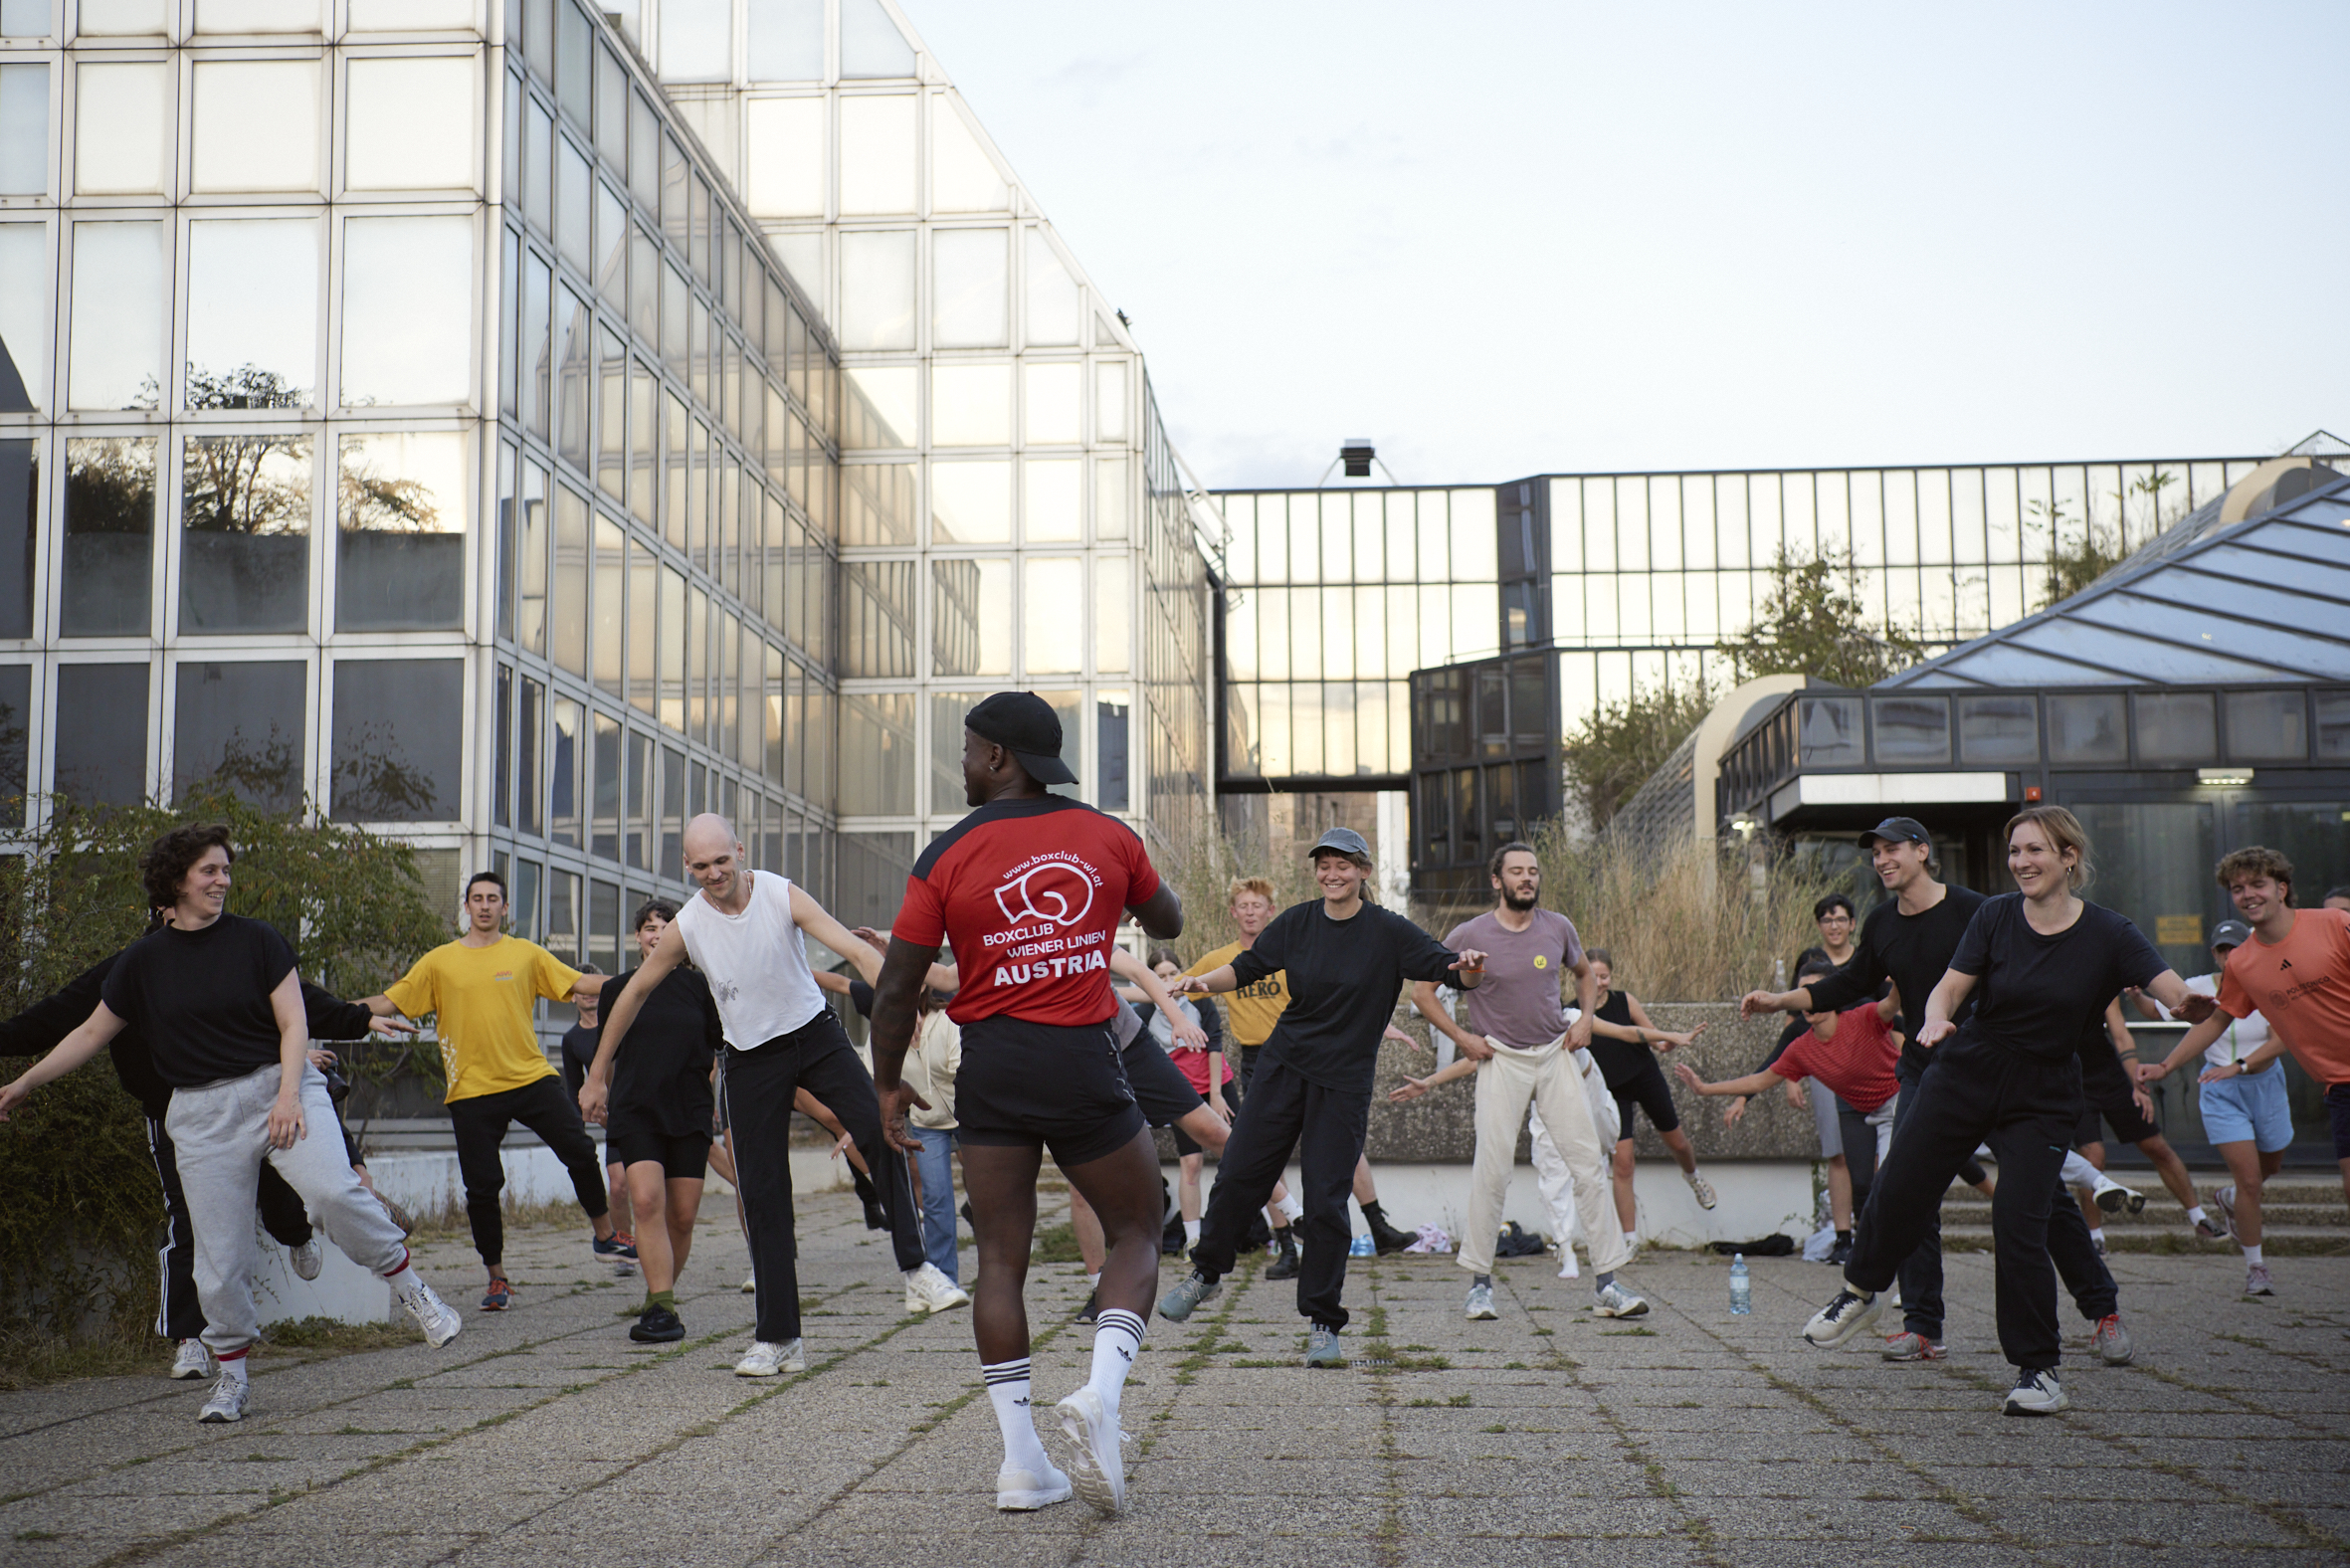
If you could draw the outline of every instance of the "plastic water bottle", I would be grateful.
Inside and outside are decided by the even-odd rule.
[[[1373,1238],[1367,1233],[1353,1235],[1349,1250],[1350,1257],[1374,1257],[1376,1250]]]
[[[1751,1310],[1751,1287],[1749,1271],[1741,1253],[1733,1256],[1729,1279],[1729,1310],[1732,1315],[1748,1315]]]

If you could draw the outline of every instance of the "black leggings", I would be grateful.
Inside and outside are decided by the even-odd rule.
[[[1617,1101],[1620,1118],[1620,1141],[1635,1137],[1634,1112],[1636,1106],[1646,1112],[1652,1124],[1661,1132],[1674,1131],[1681,1123],[1668,1086],[1652,1053],[1649,1059],[1620,1084],[1611,1084],[1610,1088]]]
[[[512,1089],[459,1099],[449,1103],[473,1240],[486,1267],[502,1267],[501,1191],[506,1181],[499,1149],[510,1125],[518,1121],[553,1151],[571,1176],[580,1206],[592,1220],[604,1218],[610,1208],[603,1163],[574,1102],[565,1094],[562,1078],[552,1073],[532,1082]]]

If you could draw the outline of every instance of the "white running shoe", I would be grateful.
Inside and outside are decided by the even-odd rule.
[[[756,1294],[757,1285],[755,1274],[745,1276],[740,1287],[740,1293],[749,1294]]]
[[[1811,1343],[1822,1348],[1834,1348],[1864,1332],[1878,1320],[1885,1305],[1882,1295],[1864,1295],[1847,1285],[1807,1323],[1802,1335]]]
[[[1490,1284],[1472,1283],[1467,1295],[1466,1316],[1469,1320],[1496,1320],[1498,1315],[1493,1303],[1492,1289]]]
[[[2146,1201],[2143,1195],[2099,1172],[2093,1191],[2093,1201],[2100,1211],[2109,1215],[2126,1211],[2133,1214],[2142,1212]]]
[[[2020,1371],[2018,1382],[2005,1401],[2004,1414],[2012,1416],[2051,1416],[2067,1410],[2070,1404],[2053,1370],[2033,1371]]]
[[[212,1393],[201,1410],[198,1419],[200,1424],[224,1424],[241,1422],[249,1400],[249,1381],[225,1371],[217,1379]]]
[[[800,1373],[806,1370],[802,1339],[797,1338],[787,1343],[756,1341],[734,1366],[733,1371],[739,1377],[770,1377],[785,1373]]]
[[[199,1338],[179,1341],[177,1354],[169,1375],[172,1380],[197,1380],[214,1375],[216,1365],[209,1350]]]
[[[1070,1476],[1048,1463],[1042,1474],[1007,1465],[999,1470],[996,1507],[1003,1511],[1033,1511],[1068,1500],[1074,1494]]]
[[[290,1264],[296,1275],[303,1280],[314,1280],[321,1271],[323,1258],[318,1240],[314,1237],[297,1247],[288,1247],[288,1255]]]
[[[1103,1516],[1115,1515],[1122,1507],[1125,1482],[1121,1446],[1123,1437],[1096,1391],[1083,1386],[1058,1404],[1057,1413],[1062,1433],[1072,1449],[1071,1480],[1076,1492]]]
[[[1647,1314],[1650,1309],[1649,1304],[1642,1298],[1629,1292],[1619,1283],[1611,1281],[1605,1288],[1596,1292],[1592,1310],[1597,1315],[1614,1318],[1634,1317]]]
[[[925,1262],[918,1269],[905,1273],[904,1311],[908,1314],[919,1312],[933,1313],[970,1303],[971,1297],[932,1264]]]
[[[1714,1187],[1698,1172],[1692,1171],[1685,1174],[1685,1178],[1701,1209],[1709,1211],[1715,1208],[1718,1200]]]
[[[462,1316],[446,1303],[429,1284],[419,1279],[413,1289],[401,1294],[401,1302],[425,1333],[428,1343],[438,1349],[457,1337],[462,1328]]]

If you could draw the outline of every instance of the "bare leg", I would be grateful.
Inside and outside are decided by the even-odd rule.
[[[2195,1208],[2200,1202],[2194,1183],[2182,1160],[2162,1136],[2158,1135],[2140,1141],[2137,1147],[2149,1157],[2168,1191],[2186,1208]]]
[[[627,1232],[634,1230],[634,1212],[631,1200],[632,1189],[626,1166],[617,1160],[607,1163],[609,1214],[616,1231]]]
[[[1692,1145],[1683,1130],[1676,1128],[1669,1131],[1660,1131],[1660,1137],[1684,1174],[1694,1174],[1697,1164]]]
[[[1840,1154],[1829,1159],[1828,1183],[1833,1228],[1838,1231],[1850,1231],[1853,1227],[1853,1201],[1850,1168],[1844,1155]]]
[[[1098,1275],[1102,1271],[1105,1253],[1102,1225],[1098,1217],[1079,1191],[1073,1186],[1071,1193],[1071,1221],[1086,1272],[1091,1275]],[[981,1212],[974,1202],[973,1212],[976,1216]],[[966,1187],[968,1191],[968,1169],[966,1169]]]
[[[1634,1140],[1627,1138],[1616,1143],[1613,1155],[1613,1194],[1622,1232],[1629,1235],[1636,1231],[1636,1203],[1633,1185],[1636,1146]]]
[[[674,1290],[678,1267],[672,1248],[672,1234],[667,1214],[667,1180],[664,1166],[657,1160],[638,1161],[626,1167],[628,1186],[635,1200],[634,1212],[644,1218],[638,1238],[639,1265],[649,1293]]]
[[[1179,1213],[1186,1223],[1199,1221],[1201,1213],[1201,1195],[1204,1154],[1188,1154],[1181,1157],[1178,1193]]]
[[[980,1268],[973,1321],[981,1363],[992,1366],[1028,1356],[1030,1349],[1023,1293],[1036,1220],[1036,1180],[1043,1157],[1039,1148],[965,1144],[962,1149],[966,1189],[977,1219]],[[1159,1195],[1155,1151],[1146,1131],[1112,1154],[1066,1170],[1075,1192],[1082,1193],[1102,1224],[1106,1249],[1099,1294],[1102,1307],[1126,1309],[1148,1319],[1157,1280]]]
[[[1353,1193],[1358,1205],[1377,1203],[1378,1198],[1370,1164],[1366,1155],[1359,1158],[1353,1176]]]
[[[2229,1170],[2235,1186],[2233,1220],[2237,1239],[2243,1246],[2261,1246],[2263,1230],[2262,1210],[2264,1177],[2274,1171],[2281,1160],[2281,1154],[2261,1155],[2252,1139],[2223,1142],[2216,1146]]]
[[[704,1184],[700,1178],[670,1178],[666,1184],[666,1217],[673,1262],[673,1281],[682,1274],[689,1255]]]

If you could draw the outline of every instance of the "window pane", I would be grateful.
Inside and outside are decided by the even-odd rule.
[[[1025,610],[1024,667],[1032,676],[1040,672],[1073,673],[1082,669],[1082,617],[1077,608],[1084,602],[1082,562],[1075,558],[1029,558],[1025,563]]]
[[[29,439],[0,440],[0,638],[21,639],[32,636],[32,606],[36,540],[39,535],[40,506],[37,444]]]
[[[47,226],[37,223],[0,223],[0,413],[32,412],[45,404],[51,384],[50,357],[50,244]]]
[[[591,86],[593,25],[574,0],[547,0],[556,10],[556,40],[555,85],[561,106],[583,127],[588,123],[591,104]]]
[[[752,82],[821,81],[825,74],[825,18],[823,0],[749,0],[747,20],[747,77]]]
[[[616,884],[600,880],[591,880],[589,883],[587,923],[589,937],[588,958],[607,973],[615,973],[621,970],[620,891]]]
[[[28,794],[30,677],[32,672],[28,665],[0,666],[0,824],[21,828]]]
[[[146,752],[149,666],[144,663],[60,666],[56,670],[55,789],[85,806],[140,804],[146,797]]]
[[[1117,812],[1130,809],[1129,762],[1130,705],[1125,691],[1103,691],[1095,703],[1096,754],[1093,799],[1099,810]]]
[[[1011,368],[1010,364],[932,364],[931,441],[937,446],[1003,446],[1011,443]]]
[[[1124,556],[1102,556],[1095,562],[1096,592],[1093,599],[1096,621],[1095,644],[1095,670],[1102,674],[1125,674],[1130,668],[1131,624],[1131,571],[1129,562]]]
[[[165,116],[171,99],[169,65],[143,64],[82,64],[77,69],[74,190],[82,195],[160,194],[165,190],[165,151],[171,135]]]
[[[584,475],[588,467],[592,323],[588,305],[560,282],[556,286],[553,325],[556,398],[554,445],[559,456]]]
[[[68,442],[60,632],[67,636],[145,636],[149,634],[155,500],[156,442],[152,439],[100,438]]]
[[[1860,704],[1859,698],[1803,698],[1799,700],[1799,745],[1801,764],[1808,766],[1835,766],[1858,765],[1863,761]]]
[[[536,835],[543,831],[545,812],[545,700],[543,685],[525,677],[520,680],[516,735],[516,765],[517,791],[515,825],[521,833]]]
[[[627,169],[630,97],[625,74],[618,60],[609,48],[599,46],[596,52],[595,139],[599,151],[619,169]]]
[[[335,661],[332,730],[332,814],[339,819],[389,822],[451,820],[461,816],[463,661],[442,660]]]
[[[840,237],[842,275],[840,336],[844,350],[902,350],[914,348],[915,236],[911,231],[844,232]],[[910,424],[901,433],[911,436]]]
[[[315,31],[319,28],[319,0],[198,0],[196,30],[200,33],[229,34]]]
[[[649,738],[637,731],[630,731],[627,737],[628,761],[624,794],[623,831],[626,864],[641,870],[652,870],[655,850],[654,780],[652,764],[654,749]]]
[[[345,223],[341,381],[344,406],[461,403],[469,400],[473,344],[473,221],[464,215],[351,219]]]
[[[619,836],[623,753],[619,720],[598,710],[592,714],[593,737],[592,775],[593,785],[590,854],[617,861],[620,854]]]
[[[309,218],[263,220],[203,220],[190,223],[186,406],[193,410],[308,407],[314,403],[317,374],[318,224]]]
[[[594,684],[617,697],[624,692],[624,616],[625,612],[624,533],[619,524],[600,514],[594,520],[593,642],[591,647]]]
[[[553,233],[552,167],[554,135],[551,115],[534,99],[526,99],[523,127],[524,141],[521,191],[524,216],[541,235],[551,237]]]
[[[1075,541],[1081,537],[1083,506],[1081,459],[1029,460],[1024,466],[1025,485],[1023,538],[1031,542]]]
[[[1947,697],[1893,697],[1872,699],[1876,761],[1883,763],[1947,763],[1950,759],[1949,708]]]
[[[476,184],[477,134],[473,98],[477,66],[469,57],[352,60],[347,68],[345,186],[355,190],[472,188]]]
[[[258,434],[186,439],[182,483],[183,545],[178,624],[183,635],[241,632],[300,632],[307,626],[308,544],[311,516],[312,439],[309,435]]]
[[[1027,343],[1036,346],[1077,345],[1081,321],[1080,291],[1040,227],[1027,230],[1026,250],[1024,329]]]
[[[2050,761],[2063,764],[2125,762],[2128,755],[2122,696],[2118,693],[2052,694],[2046,697]]]
[[[1027,363],[1023,376],[1025,440],[1030,446],[1076,444],[1081,439],[1080,418],[1081,408],[1082,366],[1077,362]]]
[[[827,181],[825,98],[755,98],[744,104],[748,164],[744,187],[744,199],[754,217],[821,218],[825,214]],[[818,14],[818,70],[810,76],[821,76],[821,7],[810,0],[764,0],[770,4],[811,4]],[[756,55],[757,35],[754,31],[752,76],[762,78]],[[753,27],[757,26],[759,0],[753,0]]]
[[[587,742],[585,709],[579,702],[558,697],[552,702],[553,738],[550,757],[549,837],[556,843],[582,848],[584,842],[583,802],[585,798],[580,778]]]
[[[307,667],[302,661],[267,662],[184,662],[178,667],[172,742],[174,799],[183,799],[191,787],[211,779],[265,811],[292,811],[302,804]]]
[[[2193,921],[2194,933],[2189,941],[2156,944],[2165,961],[2182,973],[2204,973],[2210,965],[2202,937],[2208,910],[2226,898],[2213,884],[2210,870],[2218,857],[2216,813],[2212,802],[2072,802],[2072,807],[2096,851],[2092,897],[2133,921],[2151,943],[2182,915]]]
[[[546,654],[549,527],[547,512],[547,476],[536,464],[525,460],[521,466],[521,484],[514,534],[515,642],[530,653]]]
[[[2239,691],[2226,693],[2229,753],[2233,760],[2301,760],[2308,755],[2306,698],[2302,688],[2275,691]]]
[[[1009,231],[1002,229],[942,229],[935,233],[933,243],[933,298],[932,333],[934,346],[944,348],[1005,346],[1009,340]]]
[[[2216,762],[2218,751],[2214,700],[2210,692],[2141,692],[2133,694],[2138,756],[2142,762]]]
[[[1127,439],[1127,374],[1124,360],[1098,362],[1095,367],[1096,439],[1105,442],[1119,442]]]
[[[839,102],[840,146],[839,209],[844,216],[906,213],[914,212],[916,159],[915,98],[908,96],[843,98]],[[851,265],[844,245],[844,280]]]
[[[841,674],[853,678],[905,678],[913,676],[915,562],[908,561],[851,561],[842,565]]]
[[[1010,675],[1012,604],[1011,562],[1004,558],[976,560],[938,560],[932,562],[933,600],[931,637],[934,672],[938,676]]]
[[[895,449],[915,446],[918,414],[918,370],[911,366],[877,366],[852,369],[847,374],[847,406],[841,444],[844,449]]]
[[[598,488],[616,500],[625,496],[627,358],[621,337],[607,328],[599,328],[597,334],[595,472]]]
[[[193,68],[191,179],[195,191],[314,191],[318,186],[318,106],[319,63],[312,61],[198,61]],[[471,145],[471,124],[461,130]]]
[[[1959,700],[1960,759],[1969,765],[2033,763],[2039,759],[2038,711],[2035,698],[2028,695],[1961,696]]]
[[[48,107],[50,69],[44,62],[0,66],[0,195],[43,195],[49,188]]]
[[[913,693],[855,693],[842,695],[841,784],[844,798],[862,815],[910,815],[913,810]]]
[[[153,409],[159,405],[164,351],[164,305],[167,294],[163,225],[152,222],[76,223],[74,230],[69,407],[79,410]]]
[[[663,634],[659,614],[661,568],[657,557],[643,543],[631,538],[628,553],[629,631],[628,654],[630,703],[649,715],[657,713],[659,702],[659,668]]]
[[[591,279],[613,317],[625,315],[630,305],[627,276],[629,229],[624,201],[611,186],[598,181],[594,188],[595,222]]]
[[[915,511],[913,464],[890,464],[844,466],[842,474],[844,495],[841,541],[846,545],[913,544]]]
[[[721,81],[730,77],[729,52],[732,13],[728,0],[665,0],[660,9],[660,69],[665,81]]]
[[[841,71],[844,78],[875,78],[907,77],[914,75],[914,52],[878,0],[840,0]]]
[[[567,486],[557,486],[555,497],[554,564],[552,603],[550,609],[552,625],[552,660],[557,666],[583,677],[587,674],[589,510],[586,500]]]
[[[1011,538],[1011,466],[1006,462],[935,463],[930,466],[932,544],[1009,543]]]
[[[1101,458],[1094,461],[1094,535],[1097,540],[1122,539],[1128,536],[1128,467],[1125,458]]]
[[[342,631],[457,629],[463,626],[463,569],[469,493],[465,435],[455,432],[347,436],[342,441],[338,499],[337,628]]]

